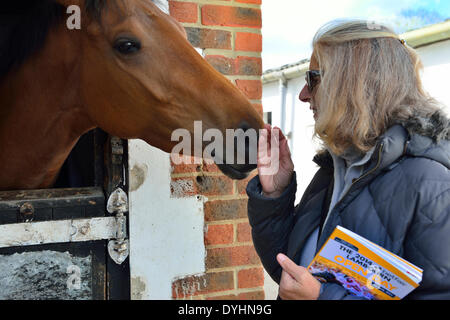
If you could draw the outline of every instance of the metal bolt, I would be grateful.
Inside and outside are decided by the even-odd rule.
[[[34,207],[31,203],[27,202],[20,206],[20,213],[23,220],[23,221],[28,222],[33,220],[34,212],[35,211]]]
[[[90,226],[89,225],[85,225],[83,226],[82,226],[80,230],[81,234],[85,235],[89,233],[90,229]]]

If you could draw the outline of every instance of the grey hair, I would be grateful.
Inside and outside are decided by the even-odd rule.
[[[364,20],[335,20],[323,26],[316,34],[313,41],[314,54],[319,64],[322,77],[315,98],[319,108],[319,115],[315,127],[315,133],[335,154],[341,154],[350,147],[355,147],[364,153],[374,146],[378,137],[394,124],[406,122],[410,117],[417,115],[428,117],[440,109],[438,103],[424,91],[420,77],[420,71],[424,68],[416,51],[400,40],[398,35],[389,27]]]

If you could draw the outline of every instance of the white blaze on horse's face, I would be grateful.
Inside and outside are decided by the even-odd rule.
[[[183,127],[193,134],[195,121],[202,121],[204,130],[216,128],[225,134],[226,129],[234,129],[241,128],[243,123],[248,127],[257,130],[263,127],[262,119],[250,102],[233,84],[208,64],[187,41],[184,28],[172,18],[163,12],[153,3],[147,0],[115,0],[107,3],[99,20],[93,19],[89,21],[83,45],[83,72],[84,90],[82,94],[91,117],[103,130],[124,138],[140,138],[169,153],[175,144],[171,139],[172,131]],[[98,99],[107,95],[109,100]]]
[[[169,14],[169,10],[168,1],[164,0],[151,0],[160,10],[167,14]]]

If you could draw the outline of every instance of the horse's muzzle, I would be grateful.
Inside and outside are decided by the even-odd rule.
[[[257,165],[255,164],[240,165],[238,164],[235,165],[231,164],[232,165],[226,164],[217,164],[218,168],[228,177],[236,180],[240,180],[244,179],[248,176],[250,172],[256,169]]]
[[[217,163],[218,168],[227,176],[233,179],[240,180],[244,179],[248,176],[250,172],[257,168],[257,150],[259,135],[259,131],[252,128],[244,121],[239,127],[243,132],[245,134],[251,133],[257,138],[240,140],[240,143],[245,143],[245,155],[242,157],[245,159],[244,163],[238,163],[237,158],[239,158],[237,153],[240,149],[238,146],[239,142],[239,138],[235,136],[234,143],[234,149],[233,151],[234,155],[234,159],[233,163]]]

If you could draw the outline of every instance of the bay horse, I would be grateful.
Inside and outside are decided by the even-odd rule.
[[[245,96],[227,79],[207,63],[188,42],[184,28],[170,16],[164,13],[150,0],[13,0],[1,2],[0,14],[0,190],[38,189],[52,187],[62,165],[79,138],[85,133],[95,128],[100,128],[110,134],[125,139],[139,138],[166,152],[170,152],[177,142],[171,141],[171,134],[175,129],[184,128],[194,135],[194,121],[201,120],[204,130],[215,128],[225,134],[226,129],[261,129],[264,125],[261,117]],[[70,30],[66,25],[67,7],[75,4],[82,10],[81,29]],[[223,172],[233,178],[242,178],[257,165],[245,164],[220,165]]]

